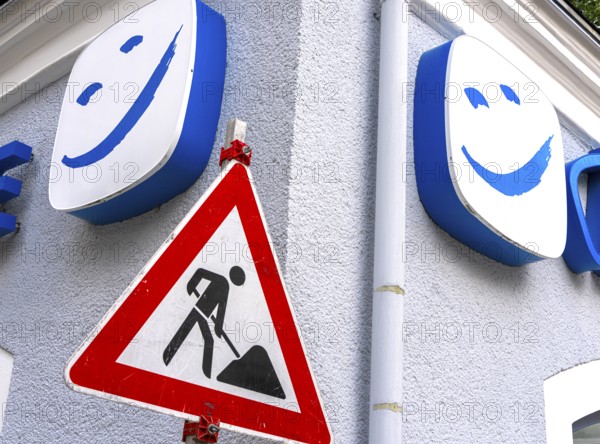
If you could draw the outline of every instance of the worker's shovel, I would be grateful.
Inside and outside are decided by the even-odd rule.
[[[229,346],[238,360],[241,356],[226,333],[222,330],[222,336],[221,336],[226,342]],[[217,324],[217,320],[214,315],[211,318],[214,323]]]

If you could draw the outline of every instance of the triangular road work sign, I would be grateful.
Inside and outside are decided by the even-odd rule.
[[[331,437],[320,398],[306,356],[248,168],[240,163],[232,162],[188,214],[124,293],[67,365],[65,377],[68,385],[75,390],[113,400],[129,403],[190,420],[198,420],[199,416],[217,417],[226,428],[269,437],[277,437],[304,443],[330,443]]]

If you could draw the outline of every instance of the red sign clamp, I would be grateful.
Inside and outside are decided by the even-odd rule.
[[[237,139],[232,141],[230,148],[225,149],[223,146],[221,149],[221,153],[219,161],[220,167],[224,161],[232,160],[236,160],[242,163],[247,166],[250,166],[252,152],[249,146],[245,143]]]
[[[196,442],[203,443],[217,443],[220,429],[220,421],[217,419],[212,417],[200,416],[200,422],[198,423],[190,421],[185,421],[182,442],[186,442],[187,436],[192,436]]]

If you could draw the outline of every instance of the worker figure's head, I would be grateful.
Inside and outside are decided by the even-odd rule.
[[[235,266],[231,268],[229,275],[231,281],[234,285],[239,286],[243,285],[246,277],[244,272],[242,268],[238,266]]]

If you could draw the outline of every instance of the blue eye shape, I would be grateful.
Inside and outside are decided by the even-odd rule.
[[[126,54],[133,50],[135,47],[142,43],[143,39],[143,36],[139,35],[137,35],[132,37],[125,42],[120,49],[121,51],[122,52]]]
[[[464,88],[464,90],[472,106],[476,109],[481,105],[485,106],[489,108],[489,104],[481,92],[475,88],[471,87]]]
[[[513,89],[506,85],[500,85],[500,87],[506,99],[517,104],[518,105],[520,105],[520,100],[519,98]]]
[[[103,88],[103,84],[96,82],[86,87],[76,100],[79,105],[84,106],[88,105],[91,98],[97,91]]]

